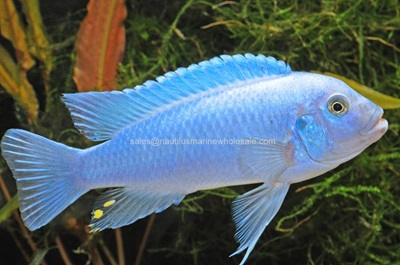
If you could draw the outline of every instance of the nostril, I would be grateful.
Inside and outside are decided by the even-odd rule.
[[[364,110],[368,108],[366,104],[360,104],[360,109],[363,109]]]

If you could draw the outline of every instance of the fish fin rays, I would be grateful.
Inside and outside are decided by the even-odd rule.
[[[293,166],[294,145],[290,143],[283,143],[268,139],[256,138],[247,139],[248,143],[240,146],[239,165],[244,175],[255,174],[267,179],[272,182],[277,177],[281,175],[288,167]]]
[[[71,114],[72,119],[76,128],[89,139],[93,141],[101,141],[109,139],[118,131],[139,117],[142,113],[146,111],[144,108],[142,111],[140,106],[135,106],[135,102],[131,101],[125,92],[117,91],[105,92],[92,92],[69,94],[63,94],[61,99],[65,103]]]
[[[236,251],[231,256],[238,254],[245,250],[247,248],[245,255],[240,264],[242,265],[246,260],[253,249],[258,239],[264,230],[279,210],[291,184],[283,183],[278,183],[271,185],[265,183],[257,188],[250,191],[236,198],[232,205],[233,217],[236,228],[235,239],[241,244]]]
[[[132,89],[127,88],[122,91],[93,92],[69,94],[64,94],[62,99],[70,111],[76,128],[89,139],[95,141],[102,141],[112,138],[115,133],[128,125],[155,114],[191,96],[223,86],[228,87],[236,82],[244,82],[259,78],[267,78],[271,76],[283,75],[291,73],[290,66],[281,61],[277,61],[272,57],[266,57],[262,55],[255,56],[251,54],[229,56],[225,55],[191,65],[187,68],[179,68],[173,72],[169,72],[153,81],[149,81]]]
[[[74,163],[78,150],[50,140],[27,131],[16,129],[11,129],[6,132],[1,142],[2,155],[6,159],[7,163],[12,171],[17,184],[19,201],[19,207],[21,212],[21,216],[26,226],[33,231],[47,224],[62,211],[88,190],[84,187],[77,185],[76,177],[73,173]]]
[[[92,231],[95,232],[103,230],[107,228],[116,228],[130,224],[139,219],[143,218],[152,213],[160,213],[173,204],[177,205],[182,201],[186,194],[172,193],[164,193],[156,191],[152,191],[136,190],[128,188],[117,188],[105,192],[96,200],[92,214],[92,218],[90,226]]]

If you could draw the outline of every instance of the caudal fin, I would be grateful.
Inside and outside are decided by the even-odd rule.
[[[11,129],[6,132],[1,142],[2,154],[11,170],[17,182],[20,209],[22,218],[26,226],[31,230],[35,230],[47,224],[62,211],[88,190],[79,186],[74,175],[75,158],[79,150],[67,146],[50,140],[27,131],[16,129]]]

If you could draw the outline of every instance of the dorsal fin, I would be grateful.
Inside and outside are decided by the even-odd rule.
[[[70,111],[76,128],[88,138],[94,141],[100,141],[110,139],[117,132],[123,128],[137,121],[155,114],[178,103],[184,99],[197,94],[223,86],[229,87],[238,82],[245,82],[260,78],[265,78],[269,76],[289,74],[291,71],[290,66],[281,61],[277,61],[272,57],[266,57],[262,55],[255,56],[251,54],[229,56],[225,55],[191,65],[187,68],[179,68],[173,72],[169,72],[153,81],[149,81],[132,89],[126,89],[122,91],[90,92],[84,93],[64,94],[62,99]]]

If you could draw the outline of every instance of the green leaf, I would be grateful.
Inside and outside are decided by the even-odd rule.
[[[48,248],[44,249],[38,249],[35,251],[31,262],[30,265],[39,265],[43,263],[45,257],[49,250]]]
[[[24,13],[27,21],[27,36],[29,47],[30,52],[44,64],[44,75],[47,81],[48,80],[51,72],[53,60],[52,58],[50,45],[44,29],[42,18],[40,11],[39,4],[39,0],[21,0],[22,4]]]
[[[10,201],[0,209],[0,223],[4,221],[9,218],[10,215],[17,209],[18,209],[19,204],[18,203],[18,199],[17,195],[14,195]]]

